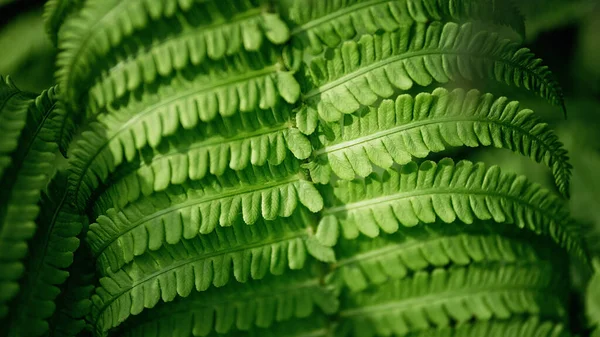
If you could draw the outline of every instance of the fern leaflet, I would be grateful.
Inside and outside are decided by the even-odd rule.
[[[390,97],[396,89],[407,90],[415,83],[422,86],[427,86],[434,82],[445,83],[451,80],[464,79],[469,80],[488,79],[531,90],[552,103],[560,106],[564,106],[562,90],[549,71],[529,50],[507,40],[501,40],[496,33],[481,32],[475,33],[472,24],[458,25],[454,23],[441,24],[437,21],[427,25],[418,24],[402,27],[396,31],[379,35],[363,35],[358,42],[348,40],[340,47],[335,49],[332,59],[321,57],[313,59],[310,63],[310,77],[305,80],[308,90],[302,95],[307,115],[318,114],[324,121],[337,121],[345,114],[355,113],[362,105],[371,105],[380,98]],[[305,132],[312,133],[308,128]]]
[[[491,94],[482,95],[477,90],[465,91],[459,88],[450,92],[440,87],[431,93],[421,93],[416,96],[400,95],[394,100],[385,100],[376,108],[369,108],[362,116],[345,115],[339,123],[322,123],[315,144],[315,160],[309,165],[312,180],[321,183],[329,183],[331,171],[343,179],[353,179],[357,174],[363,178],[372,172],[371,163],[387,169],[394,163],[405,164],[415,157],[424,159],[432,152],[442,152],[450,146],[488,146],[503,147],[528,156],[538,162],[545,162],[552,170],[557,186],[564,195],[568,194],[571,170],[566,151],[548,126],[532,116],[532,110],[519,110],[518,102],[508,102],[504,96],[495,100]]]
[[[551,277],[556,272],[548,263],[531,264],[472,266],[465,268],[436,269],[430,272],[418,272],[411,278],[391,281],[374,289],[342,297],[341,302],[342,309],[340,313],[343,323],[353,326],[353,336],[368,337],[376,335],[385,336],[393,334],[404,335],[412,331],[426,330],[435,326],[446,327],[455,322],[467,322],[473,319],[482,320],[493,318],[506,319],[515,314],[531,314],[554,319],[561,319],[566,315],[565,300],[559,293],[564,285]]]
[[[347,181],[338,181],[336,187],[324,186],[325,208],[319,226],[340,226],[346,239],[356,238],[360,233],[370,237],[377,237],[381,232],[393,233],[399,230],[399,225],[410,227],[423,223],[432,223],[438,219],[446,223],[451,223],[458,220],[470,224],[477,220],[493,220],[498,223],[510,223],[550,237],[557,243],[584,261],[589,261],[579,241],[580,234],[573,219],[571,219],[563,201],[539,185],[528,182],[525,177],[502,173],[496,165],[486,170],[483,164],[464,161],[455,164],[451,159],[445,158],[437,164],[431,161],[426,161],[418,165],[412,162],[399,169],[389,169],[381,176],[373,174],[361,180]]]

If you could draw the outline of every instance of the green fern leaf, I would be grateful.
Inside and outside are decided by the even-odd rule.
[[[338,309],[337,288],[329,286],[322,286],[319,279],[305,269],[312,269],[308,267],[300,272],[287,273],[283,276],[244,283],[233,283],[221,288],[215,288],[202,292],[187,293],[187,298],[173,299],[186,284],[177,282],[172,277],[169,283],[155,282],[146,286],[140,283],[130,295],[114,297],[122,292],[122,285],[132,283],[126,276],[112,279],[101,279],[101,286],[93,297],[93,306],[91,320],[96,336],[105,336],[108,330],[118,325],[131,315],[140,315],[140,324],[134,328],[146,335],[156,330],[156,322],[180,320],[178,335],[184,335],[207,336],[210,332],[225,333],[235,327],[241,330],[247,330],[253,326],[268,327],[276,321],[287,320],[293,317],[301,318],[309,316],[318,308],[329,315]],[[160,304],[153,310],[143,310],[155,307],[161,299],[161,291],[164,303]],[[233,300],[239,305],[238,310],[230,304]],[[201,270],[197,275],[202,276]]]
[[[114,272],[118,274],[123,271],[134,276],[135,279],[143,279],[147,282],[151,282],[153,277],[170,270],[177,270],[177,277],[187,277],[193,280],[195,275],[196,289],[201,292],[212,284],[218,287],[228,283],[232,272],[237,282],[246,282],[249,278],[260,279],[267,273],[279,275],[288,269],[295,270],[303,267],[308,255],[307,242],[310,237],[310,231],[307,227],[313,219],[304,212],[299,211],[293,217],[271,221],[262,221],[251,227],[239,222],[230,227],[220,228],[208,235],[204,235],[188,240],[182,240],[175,244],[165,245],[160,248],[135,256],[139,236],[133,236],[133,247],[126,247],[107,249],[99,259],[98,267],[103,275],[111,275],[110,270],[116,267],[124,267]],[[192,269],[197,271],[214,264],[214,275],[188,274]],[[126,262],[135,261],[131,264],[124,265],[123,260]]]
[[[45,91],[28,105],[26,122],[21,132],[17,148],[12,156],[11,165],[5,170],[0,183],[0,188],[3,192],[0,196],[0,254],[4,262],[0,265],[0,319],[8,314],[7,302],[15,297],[18,293],[20,288],[18,282],[24,273],[23,261],[28,251],[27,241],[32,238],[36,230],[35,220],[39,212],[38,202],[41,190],[44,188],[53,169],[53,163],[57,147],[53,140],[53,133],[46,122],[53,109],[56,99],[53,88]],[[12,108],[12,104],[6,107]],[[1,325],[7,326],[6,322]]]
[[[230,19],[224,17],[215,22],[197,27],[186,27],[187,22],[181,22],[183,32],[179,32],[171,38],[165,37],[165,42],[153,43],[148,47],[140,46],[134,58],[123,55],[112,56],[108,62],[111,66],[106,72],[93,79],[90,91],[92,95],[102,95],[107,96],[106,91],[112,91],[111,98],[117,99],[123,96],[129,91],[133,91],[144,85],[151,85],[157,78],[170,76],[186,67],[195,67],[207,61],[206,59],[217,60],[237,54],[244,49],[248,51],[259,51],[263,44],[263,36],[275,43],[279,44],[285,42],[289,37],[289,32],[284,22],[280,20],[277,14],[264,12],[264,8],[253,8],[245,12],[237,13]],[[159,31],[168,32],[173,23],[161,21],[155,29]],[[193,18],[207,15],[200,8],[188,14]],[[147,76],[149,67],[155,67],[156,76]],[[89,78],[78,79],[78,82],[87,83]]]
[[[363,337],[396,335],[404,335],[412,331],[426,330],[436,326],[443,327],[449,326],[454,322],[467,322],[473,319],[482,320],[493,318],[506,319],[514,315],[530,314],[561,320],[565,318],[566,313],[564,292],[560,295],[565,286],[561,281],[553,277],[558,270],[545,263],[536,264],[498,265],[473,265],[467,268],[436,269],[430,272],[417,272],[413,277],[399,280],[393,280],[370,291],[361,292],[341,297],[341,316],[343,325],[350,325],[353,331],[352,335]]]
[[[414,97],[406,94],[398,96],[395,100],[385,100],[376,108],[369,108],[362,116],[345,115],[340,123],[321,123],[318,139],[315,143],[315,160],[309,165],[312,180],[319,183],[329,183],[331,171],[343,179],[352,179],[357,175],[364,177],[372,172],[371,163],[387,169],[394,163],[405,164],[415,157],[423,158],[434,152],[444,151],[450,146],[491,146],[507,148],[527,156],[538,162],[544,162],[551,168],[560,192],[564,195],[568,195],[571,170],[566,151],[548,126],[532,116],[532,110],[519,110],[518,102],[510,102],[504,97],[496,99],[490,94],[481,94],[476,90],[465,91],[459,88],[450,92],[440,87],[431,93],[421,93]]]
[[[55,45],[57,44],[59,30],[62,25],[69,16],[78,11],[83,3],[83,0],[48,0],[44,5],[43,17],[45,24],[45,29],[50,38]]]
[[[106,188],[97,188],[96,193],[99,205],[105,204],[102,199],[111,198],[119,202],[110,207],[121,208],[134,201],[140,196],[135,186],[142,186],[146,185],[154,191],[163,191],[170,185],[182,184],[189,179],[200,180],[208,174],[223,175],[228,169],[239,170],[247,169],[249,166],[280,165],[288,156],[303,159],[308,158],[312,151],[310,141],[297,129],[293,127],[289,109],[285,105],[274,111],[258,111],[254,114],[244,114],[229,118],[219,118],[215,121],[189,130],[183,130],[166,139],[155,148],[147,146],[140,151],[132,162],[115,167],[109,166],[99,172],[112,173],[100,178],[107,183]],[[103,210],[96,210],[94,214],[101,214]],[[126,145],[134,148],[134,143]],[[103,166],[106,161],[98,163]],[[132,149],[124,151],[136,152]]]
[[[285,320],[281,318],[287,317],[288,313],[296,310],[296,316],[305,309],[297,310],[292,302],[293,298],[280,298],[285,304],[272,309],[267,306],[268,310],[277,310],[275,314],[275,321],[267,328],[260,328],[252,327],[247,330],[241,330],[234,326],[225,335],[214,331],[207,331],[206,326],[200,326],[201,322],[195,323],[194,318],[198,316],[202,306],[189,305],[195,314],[191,316],[187,309],[182,304],[183,310],[175,313],[171,311],[156,319],[157,314],[143,315],[138,318],[133,318],[131,324],[126,323],[117,330],[122,337],[146,336],[161,337],[182,337],[197,336],[216,337],[231,336],[262,337],[331,337],[331,330],[326,316],[318,312],[307,317]],[[254,319],[258,322],[266,322],[265,313],[255,313],[262,316]],[[246,328],[246,322],[240,322],[235,324]],[[223,323],[209,322],[222,328]],[[162,314],[166,310],[161,310]]]
[[[77,199],[76,205],[85,205],[91,193],[98,185],[98,176],[102,182],[107,176],[107,168],[110,172],[124,161],[132,161],[138,150],[146,146],[157,147],[164,137],[172,135],[181,130],[181,126],[187,129],[195,128],[200,121],[207,122],[214,120],[219,112],[224,118],[236,114],[238,110],[255,112],[256,108],[277,110],[281,104],[276,95],[276,91],[292,93],[289,87],[294,87],[295,97],[286,97],[291,100],[297,99],[299,92],[298,84],[292,76],[287,76],[285,72],[270,73],[257,80],[251,73],[247,81],[234,77],[227,77],[216,83],[209,78],[199,82],[200,90],[193,86],[186,90],[175,85],[163,88],[162,94],[145,92],[139,101],[130,101],[121,111],[97,116],[97,120],[88,123],[89,130],[81,132],[82,137],[75,143],[69,154],[72,158],[70,164],[72,193]],[[202,87],[218,90],[217,94],[203,92]],[[239,80],[237,85],[229,86]]]
[[[415,84],[426,86],[434,82],[443,83],[460,79],[470,80],[481,79],[489,79],[530,90],[556,105],[563,106],[563,95],[561,89],[546,66],[541,66],[541,59],[535,59],[529,50],[507,40],[501,40],[496,33],[481,32],[476,33],[470,23],[461,26],[454,23],[444,24],[437,22],[425,25],[419,24],[402,27],[397,31],[375,35],[363,35],[358,42],[346,41],[339,48],[335,49],[331,58],[317,57],[310,62],[310,78],[306,79],[307,92],[302,96],[308,106],[308,114],[317,114],[325,121],[339,121],[343,114],[355,113],[362,105],[371,105],[381,97],[390,97],[396,89],[407,90]]]
[[[390,235],[385,234],[373,239],[363,236],[353,240],[342,240],[336,249],[339,259],[333,266],[333,270],[328,277],[329,282],[340,282],[352,291],[361,291],[374,284],[381,284],[395,278],[403,278],[412,273],[432,267],[444,267],[449,265],[466,266],[472,263],[494,262],[509,263],[545,260],[552,260],[555,264],[566,263],[566,256],[557,253],[557,246],[545,238],[534,237],[535,235],[500,227],[496,224],[484,222],[469,225],[458,222],[448,224],[438,223],[406,228],[400,228],[398,232]]]
[[[552,321],[538,316],[525,315],[521,316],[515,316],[505,320],[492,319],[465,323],[450,327],[438,327],[438,328],[412,332],[403,336],[410,337],[430,337],[434,336],[453,337],[504,337],[508,336],[523,337],[528,337],[532,336],[541,337],[573,337],[564,323]],[[347,326],[345,331],[340,330],[337,336],[345,337],[353,333],[347,330],[351,327]]]
[[[89,116],[112,110],[111,104],[127,101],[126,111],[134,103],[130,100],[140,100],[144,110],[157,104],[159,109],[177,109],[179,114],[198,115],[202,121],[212,120],[218,113],[224,116],[231,116],[239,111],[246,112],[259,108],[263,109],[272,108],[281,99],[289,103],[295,103],[300,93],[300,88],[292,74],[294,70],[287,69],[279,59],[280,51],[274,48],[264,47],[255,52],[239,53],[221,60],[182,69],[169,77],[161,78],[157,65],[151,60],[146,62],[140,68],[144,76],[138,80],[148,82],[137,90],[129,89],[126,76],[115,78],[111,81],[100,82],[90,88],[85,106]]]
[[[74,257],[74,261],[69,270],[69,276],[61,291],[60,295],[55,299],[56,309],[53,315],[48,321],[49,326],[48,337],[76,337],[86,326],[85,317],[90,313],[91,307],[91,297],[94,290],[95,275],[94,265],[90,263],[93,257],[89,253],[89,249],[84,242],[77,251]]]
[[[62,101],[57,101],[54,109],[47,122],[51,124],[51,128],[55,133],[54,139],[58,146],[60,151],[65,158],[67,157],[67,152],[77,128],[75,121],[69,116]]]
[[[103,270],[108,265],[114,270],[149,250],[156,250],[165,244],[176,244],[182,239],[190,239],[213,232],[218,226],[228,227],[240,220],[249,225],[256,223],[259,219],[274,220],[278,217],[290,217],[300,204],[314,212],[321,210],[323,203],[320,194],[312,184],[300,178],[297,172],[297,165],[290,161],[291,166],[282,165],[278,167],[262,169],[255,168],[237,173],[231,172],[221,177],[208,176],[205,180],[181,185],[172,186],[166,191],[143,198],[120,211],[112,208],[98,218],[96,223],[91,225],[87,239]]]
[[[4,172],[12,163],[12,154],[17,150],[21,133],[26,123],[28,108],[33,101],[33,97],[19,90],[8,76],[5,79],[0,75],[0,132],[3,136],[0,139],[0,181],[2,180]]]
[[[477,220],[493,220],[498,223],[508,223],[551,237],[554,242],[584,261],[588,260],[582,248],[580,234],[574,221],[570,218],[564,202],[559,198],[536,184],[528,182],[525,177],[503,173],[495,166],[487,169],[480,163],[476,164],[466,161],[462,161],[456,164],[450,159],[444,159],[437,164],[431,161],[426,161],[419,165],[412,162],[399,169],[389,169],[381,176],[373,174],[361,180],[347,181],[339,181],[335,187],[328,185],[323,188],[325,207],[321,221],[338,221],[343,234],[348,239],[355,238],[361,233],[369,237],[377,237],[381,232],[394,233],[399,229],[398,223],[408,228],[423,223],[432,223],[439,219],[447,224],[458,220],[470,224]]]
[[[452,21],[463,22],[469,19],[481,20],[511,27],[524,38],[525,34],[524,19],[512,2],[504,0],[466,0],[450,1],[428,0],[351,0],[341,1],[323,0],[319,1],[309,0],[284,0],[280,7],[286,18],[291,23],[293,36],[301,41],[308,51],[313,54],[321,53],[325,47],[334,48],[344,41],[351,40],[357,35],[368,33],[372,34],[380,30],[389,32],[414,22],[425,23],[433,21]]]
[[[155,82],[156,76],[166,76],[189,65],[199,66],[205,58],[219,59],[226,55],[233,55],[243,49],[255,51],[262,47],[264,37],[274,43],[284,43],[289,35],[287,27],[276,14],[267,12],[268,1],[246,1],[224,2],[203,1],[199,2],[174,0],[155,2],[144,1],[129,3],[118,1],[91,0],[86,2],[77,15],[66,22],[60,45],[66,46],[57,58],[59,83],[67,88],[66,97],[70,103],[77,104],[82,93],[89,88],[90,81],[100,77],[92,91],[99,96],[95,99],[102,106],[104,95],[113,95],[118,99],[128,90],[134,90],[144,83],[149,84]]]
[[[40,213],[36,222],[37,228],[35,234],[29,244],[30,247],[25,265],[26,272],[20,283],[22,288],[11,311],[11,319],[7,322],[6,327],[9,335],[22,336],[40,336],[47,332],[48,327],[47,319],[54,313],[54,301],[60,292],[60,285],[64,283],[69,273],[65,270],[73,263],[73,254],[79,246],[79,241],[77,237],[85,223],[85,219],[71,210],[65,202],[66,194],[66,177],[63,172],[58,172],[48,186],[49,193],[43,193],[40,204]]]

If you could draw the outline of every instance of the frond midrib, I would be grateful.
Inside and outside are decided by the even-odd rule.
[[[462,187],[436,187],[425,189],[421,189],[417,186],[414,191],[406,192],[399,192],[389,195],[385,195],[377,197],[345,204],[323,209],[323,215],[354,211],[363,208],[373,207],[373,206],[386,204],[391,202],[404,199],[415,198],[434,195],[454,195],[469,196],[474,195],[494,197],[500,199],[506,199],[516,204],[523,205],[541,214],[545,217],[552,219],[558,225],[564,223],[564,219],[559,218],[555,212],[548,214],[547,210],[543,209],[538,205],[509,194],[501,193],[497,191],[487,191],[482,189],[478,186],[475,191]]]
[[[560,158],[560,156],[554,154],[554,151],[537,135],[531,133],[519,125],[500,119],[491,119],[486,116],[468,115],[459,115],[455,116],[446,116],[438,118],[435,116],[428,116],[428,120],[419,120],[396,126],[392,128],[365,135],[351,140],[339,142],[332,145],[327,145],[320,149],[314,151],[314,155],[317,156],[343,150],[358,145],[370,142],[379,138],[428,125],[449,123],[456,122],[475,122],[493,124],[518,132],[533,139],[537,143],[548,153],[552,153],[554,157]],[[536,122],[536,125],[541,124]]]

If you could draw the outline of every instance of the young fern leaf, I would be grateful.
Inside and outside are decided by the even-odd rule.
[[[526,315],[514,316],[509,319],[504,320],[492,319],[465,323],[450,327],[444,327],[412,332],[403,336],[407,337],[430,337],[434,336],[447,337],[504,337],[508,336],[517,337],[573,337],[564,323],[549,320],[538,316]],[[342,331],[336,336],[345,337],[352,334],[348,329],[351,326],[347,325],[347,331]]]
[[[157,148],[145,146],[131,163],[123,164],[117,168],[107,167],[104,172],[115,172],[109,175],[105,185],[95,191],[97,201],[94,215],[102,214],[107,209],[99,209],[98,205],[108,204],[102,200],[108,198],[116,201],[111,207],[119,209],[140,197],[140,190],[162,191],[171,185],[182,184],[189,179],[199,180],[205,177],[208,173],[219,176],[224,174],[228,169],[243,170],[250,166],[279,165],[289,156],[301,159],[307,159],[312,152],[312,147],[306,136],[293,126],[289,108],[285,104],[276,110],[266,111],[259,110],[251,114],[243,114],[228,118],[218,118],[213,122],[188,130],[182,130],[159,144]]]
[[[381,98],[390,97],[396,89],[407,90],[415,83],[422,86],[427,86],[434,82],[445,83],[462,79],[471,81],[477,79],[494,80],[530,90],[556,105],[564,106],[562,90],[546,66],[541,66],[541,59],[535,59],[529,50],[507,40],[500,39],[498,34],[482,31],[476,34],[471,23],[460,25],[453,23],[434,22],[426,25],[418,24],[402,27],[395,32],[371,35],[364,35],[357,41],[347,41],[334,51],[331,60],[321,56],[310,61],[310,78],[306,79],[307,90],[302,97],[305,104],[301,109],[306,110],[303,114],[313,118],[316,113],[325,121],[339,121],[343,114],[355,113],[362,105],[371,105]],[[314,130],[308,129],[304,132],[310,133]]]
[[[333,270],[328,276],[329,282],[341,283],[353,291],[361,291],[374,284],[381,284],[393,278],[403,278],[412,273],[432,267],[444,267],[449,265],[466,266],[473,263],[503,262],[508,263],[538,261],[543,258],[557,262],[566,262],[566,256],[562,257],[557,252],[555,244],[521,231],[517,233],[511,233],[510,229],[498,228],[497,224],[482,222],[470,225],[458,222],[449,224],[437,223],[401,229],[396,233],[389,235],[384,234],[374,239],[362,236],[352,240],[341,240],[336,247],[337,262],[332,266]]]
[[[532,264],[510,264],[472,265],[466,268],[436,269],[430,272],[420,271],[410,278],[392,280],[371,290],[342,296],[340,316],[342,320],[342,325],[348,325],[352,328],[341,328],[347,331],[353,330],[350,335],[364,337],[398,335],[405,335],[410,332],[426,330],[435,327],[449,327],[455,322],[469,322],[470,320],[507,319],[514,315],[531,314],[557,320],[564,320],[566,313],[565,293],[560,293],[566,286],[553,275],[558,271],[549,264],[540,262]]]
[[[28,105],[25,125],[21,131],[17,149],[12,156],[11,165],[5,169],[0,184],[1,193],[0,198],[0,255],[2,259],[0,266],[0,319],[8,314],[8,301],[12,299],[18,294],[20,286],[18,282],[24,273],[23,260],[28,252],[28,240],[32,238],[36,230],[35,220],[39,212],[38,203],[41,191],[45,186],[53,168],[53,163],[57,147],[54,141],[53,132],[46,121],[53,110],[56,100],[56,96],[53,88],[43,92]],[[4,322],[0,326],[5,328],[9,325]],[[11,103],[4,108],[14,108]]]
[[[199,324],[204,324],[204,319],[197,323],[194,318],[198,316],[202,306],[198,307],[191,304],[187,309],[183,304],[180,312],[168,312],[154,321],[155,314],[147,315],[142,314],[140,318],[132,318],[133,323],[126,323],[119,330],[121,337],[142,337],[146,336],[161,337],[221,337],[228,336],[232,337],[242,335],[246,337],[328,337],[332,336],[329,322],[324,314],[318,312],[306,317],[286,320],[282,320],[296,310],[296,315],[306,309],[296,309],[292,301],[297,299],[296,297],[290,298],[284,295],[279,300],[287,303],[278,307],[274,321],[268,328],[261,328],[253,327],[243,331],[233,327],[225,334],[218,333],[213,330],[208,332],[206,327]],[[263,313],[252,312],[248,315],[254,315],[262,317],[250,317],[258,322],[269,320],[273,320],[272,316],[268,317]],[[236,310],[242,315],[246,313],[240,311],[246,309],[247,302],[237,306]],[[236,304],[247,299],[241,299],[233,298]],[[209,322],[217,327],[225,324]],[[238,323],[241,327],[245,327],[246,322]],[[189,310],[194,310],[194,314],[190,314]],[[227,307],[223,310],[232,310]],[[257,304],[265,307],[265,304]],[[162,309],[161,313],[166,311]],[[219,311],[215,312],[219,315]]]
[[[456,164],[450,159],[446,158],[437,163],[428,160],[418,165],[412,162],[399,169],[386,170],[382,176],[373,174],[361,180],[347,181],[340,181],[333,187],[328,185],[323,188],[325,206],[319,226],[340,226],[345,238],[350,239],[356,238],[361,233],[369,237],[377,237],[381,232],[394,233],[398,231],[400,226],[411,227],[440,220],[446,223],[452,223],[459,220],[470,225],[477,220],[492,220],[500,225],[506,223],[515,225],[549,237],[559,245],[587,264],[588,259],[583,249],[579,231],[575,222],[570,217],[563,200],[537,184],[528,182],[525,177],[504,173],[495,165],[487,169],[480,163],[474,164],[468,161],[461,161]]]
[[[32,103],[34,97],[19,90],[8,76],[4,78],[0,75],[0,133],[2,136],[0,139],[0,182],[2,182],[4,171],[12,164],[12,156],[19,146],[20,135],[26,124],[28,108]]]
[[[80,334],[87,324],[84,318],[90,313],[91,307],[91,297],[94,291],[94,283],[96,279],[94,265],[89,262],[93,261],[88,246],[87,248],[84,241],[74,256],[74,261],[69,270],[69,276],[67,280],[55,302],[56,309],[52,317],[48,320],[49,326],[48,337],[70,337],[81,336]]]
[[[85,218],[74,212],[65,201],[66,195],[66,175],[59,170],[48,186],[48,193],[43,193],[40,202],[40,213],[36,221],[37,229],[29,245],[28,257],[25,263],[26,272],[20,283],[22,287],[9,316],[6,329],[9,335],[22,336],[40,336],[48,332],[48,324],[47,319],[52,316],[55,308],[54,302],[60,291],[60,287],[65,281],[69,274],[66,270],[72,264],[74,252],[79,246],[79,241],[77,237],[85,224]]]
[[[120,97],[128,90],[134,90],[144,83],[152,84],[157,76],[166,76],[189,65],[198,67],[206,57],[219,59],[226,55],[233,55],[243,49],[256,52],[262,45],[264,37],[275,43],[284,43],[290,35],[287,27],[276,14],[267,12],[268,0],[224,2],[204,1],[196,2],[183,0],[122,2],[115,0],[88,0],[78,14],[66,22],[60,45],[67,46],[58,56],[58,82],[67,88],[66,100],[75,107],[79,104],[81,95],[86,92],[97,77],[103,78],[96,84],[97,90]]]
[[[157,282],[153,285],[139,286],[130,295],[122,296],[115,302],[114,295],[121,292],[120,284],[131,282],[127,277],[111,280],[101,279],[102,285],[92,299],[93,303],[91,322],[97,336],[106,336],[106,332],[117,326],[131,315],[140,315],[138,326],[133,329],[142,329],[145,335],[156,328],[156,323],[168,322],[178,318],[179,329],[185,330],[178,335],[208,336],[212,331],[219,333],[226,333],[235,327],[240,330],[247,330],[254,326],[269,328],[275,321],[289,320],[294,317],[301,318],[309,316],[318,308],[323,312],[329,314],[335,313],[338,308],[338,288],[321,285],[320,280],[311,272],[305,271],[311,267],[307,266],[305,270],[286,274],[278,277],[244,283],[234,283],[221,288],[215,288],[201,292],[187,293],[188,298],[180,298],[173,300],[180,289],[190,287],[184,282],[178,282],[172,279],[167,283]],[[161,299],[160,291],[170,293],[163,296],[163,301],[171,303],[162,303],[154,310],[143,310],[155,307]]]
[[[342,1],[328,0],[317,1],[305,0],[283,0],[281,5],[283,16],[290,22],[293,37],[300,40],[302,46],[312,54],[320,54],[326,47],[335,48],[344,41],[351,40],[357,35],[368,33],[373,34],[380,30],[389,32],[410,24],[414,22],[423,23],[434,21],[450,21],[463,22],[469,19],[480,20],[508,26],[525,38],[525,26],[523,17],[511,1],[503,0],[458,0],[454,1],[424,0],[349,0]]]
[[[135,158],[137,151],[147,146],[157,148],[164,137],[171,136],[182,129],[193,129],[201,122],[209,122],[215,119],[218,113],[223,117],[229,117],[241,112],[254,113],[259,108],[264,110],[269,109],[275,113],[282,102],[277,96],[282,95],[290,102],[294,102],[299,96],[299,86],[291,73],[268,68],[266,72],[260,76],[251,71],[241,77],[218,75],[218,67],[209,67],[212,75],[201,76],[189,82],[181,77],[174,78],[170,86],[160,87],[157,92],[143,92],[140,97],[133,98],[122,108],[108,114],[98,115],[96,120],[88,124],[89,130],[82,132],[82,137],[74,145],[70,152],[71,160],[70,164],[72,193],[77,199],[76,205],[85,205],[91,193],[98,185],[98,179],[102,182],[113,169],[125,161],[131,161]],[[257,71],[261,74],[265,69]]]
[[[456,89],[450,92],[442,88],[437,88],[431,93],[421,93],[414,97],[406,94],[398,96],[395,100],[385,100],[376,108],[369,108],[362,116],[345,115],[340,123],[321,123],[315,146],[314,159],[309,165],[312,180],[319,183],[329,183],[331,172],[343,179],[353,179],[356,175],[364,177],[372,172],[372,164],[385,168],[391,167],[393,163],[406,164],[413,158],[425,158],[432,152],[441,152],[449,147],[468,146],[492,146],[509,149],[527,156],[538,162],[543,162],[551,168],[559,191],[564,195],[568,195],[571,166],[568,161],[567,152],[547,125],[534,117],[531,110],[519,110],[518,102],[510,102],[504,97],[496,99],[490,94],[482,94],[476,90]]]
[[[104,215],[99,216],[96,223],[91,225],[87,240],[94,254],[101,266],[111,266],[113,271],[136,256],[144,254],[147,250],[156,250],[166,244],[176,244],[182,239],[190,239],[213,232],[217,226],[228,227],[240,220],[249,225],[255,224],[259,219],[274,220],[279,217],[289,218],[301,204],[312,212],[319,212],[323,206],[322,197],[313,185],[300,177],[296,161],[289,161],[278,167],[251,168],[245,171],[233,172],[220,177],[209,176],[203,180],[180,185],[172,186],[165,191],[143,198],[121,210],[111,209]]]

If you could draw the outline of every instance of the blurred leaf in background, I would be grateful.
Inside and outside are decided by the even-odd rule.
[[[53,76],[55,57],[56,52],[44,30],[44,22],[42,16],[43,1],[9,0],[0,0],[0,50],[3,54],[0,58],[0,74],[10,75],[19,88],[27,91],[40,92],[53,84]]]

